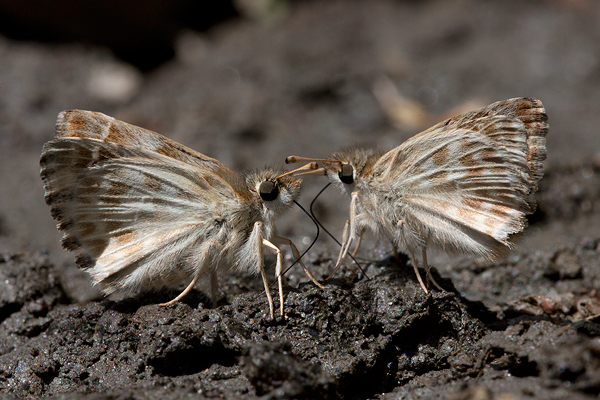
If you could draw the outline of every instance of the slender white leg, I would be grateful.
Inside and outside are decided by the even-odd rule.
[[[341,261],[343,258],[346,246],[349,240],[349,233],[350,220],[347,220],[345,225],[344,227],[342,239],[342,245],[336,263],[332,272],[327,279],[331,279],[339,269],[341,265]]]
[[[414,270],[418,280],[421,286],[425,293],[429,293],[419,273],[416,261],[416,259],[412,250],[413,249],[409,249],[410,256],[411,262],[413,265]]]
[[[166,306],[174,304],[181,300],[184,297],[190,292],[198,280],[200,275],[200,270],[199,270],[194,277],[188,286],[176,297],[170,301],[168,302],[159,304],[159,306]]]
[[[398,245],[397,241],[392,242],[393,248],[393,255],[396,261],[400,262],[400,258],[398,249]],[[402,233],[399,234],[404,237],[403,230],[404,232],[404,220],[401,219],[397,222],[396,227],[400,229]]]
[[[260,269],[261,275],[265,289],[266,297],[267,295],[270,310],[270,314],[271,320],[274,320],[274,306],[272,297],[270,291],[269,286],[264,268],[264,262],[261,255],[261,260],[259,265]]]
[[[365,229],[363,228],[361,228],[359,233],[357,235],[358,238],[354,250],[350,253],[353,258],[355,257],[359,249],[363,239],[362,236],[364,233]]]
[[[410,259],[413,266],[414,271],[419,282],[422,288],[427,295],[428,291],[422,279],[418,270],[418,266],[414,252],[411,246],[408,245],[409,241],[406,237],[405,229],[408,228],[411,232],[412,237],[416,236],[416,235],[409,226],[405,224],[404,220],[399,220],[397,223],[397,227],[401,229],[401,233],[400,233],[409,252]],[[424,261],[425,265],[427,263],[426,256],[426,246],[423,246],[423,253],[425,256]]]
[[[255,222],[253,230],[250,237],[254,244],[255,250],[257,253],[258,265],[265,289],[265,293],[267,297],[269,305],[271,321],[275,319],[274,314],[274,305],[269,286],[266,274],[264,267],[264,244],[262,236],[262,222],[258,221]]]
[[[276,253],[276,269],[275,273],[277,277],[279,293],[280,305],[280,316],[283,317],[284,315],[284,302],[283,291],[282,276],[283,260],[281,252],[279,248],[272,243],[265,239],[264,238],[262,242],[265,247],[267,247],[272,250]]]
[[[276,236],[272,238],[272,241],[284,244],[289,245],[292,251],[293,256],[295,260],[298,260],[298,262],[301,266],[307,275],[312,281],[316,285],[323,290],[325,287],[317,281],[301,260],[300,254],[297,248],[291,240],[283,237]]]
[[[358,235],[356,223],[357,206],[358,198],[358,193],[354,192],[351,195],[350,214],[349,235],[343,257],[345,257],[349,250],[351,243],[355,241],[358,241],[357,238]]]
[[[338,270],[340,268],[342,259],[347,255],[350,247],[353,241],[357,238],[356,215],[357,211],[358,193],[352,192],[351,196],[350,213],[350,219],[346,223],[343,233],[343,238],[342,247],[335,266],[333,271],[330,275],[328,279],[332,277]],[[356,245],[359,246],[361,242],[357,240],[358,244]]]

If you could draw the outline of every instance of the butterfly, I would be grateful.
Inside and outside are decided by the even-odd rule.
[[[547,116],[541,101],[531,98],[515,98],[494,103],[486,107],[447,119],[409,139],[399,146],[387,152],[370,149],[351,149],[339,151],[326,159],[315,159],[293,156],[287,157],[286,162],[315,161],[322,163],[324,173],[335,186],[350,195],[350,216],[344,228],[342,245],[335,269],[347,254],[352,243],[357,243],[352,255],[358,250],[362,233],[367,229],[407,250],[421,287],[427,290],[418,272],[416,254],[420,253],[428,280],[438,286],[430,275],[426,251],[428,247],[439,248],[447,252],[479,256],[494,260],[512,247],[511,236],[520,232],[527,226],[526,216],[535,210],[533,195],[543,174],[543,162],[546,157]]]
[[[65,249],[76,253],[75,263],[90,274],[94,284],[99,284],[105,295],[117,291],[130,294],[143,289],[164,287],[189,282],[181,294],[164,305],[173,304],[185,296],[201,277],[210,277],[211,298],[216,305],[219,272],[230,268],[260,272],[264,284],[272,320],[274,316],[274,307],[264,267],[263,253],[265,249],[275,253],[281,317],[284,313],[282,281],[283,258],[278,245],[288,245],[312,281],[321,286],[304,266],[296,246],[288,239],[277,235],[276,218],[289,208],[299,196],[301,180],[295,175],[318,167],[315,162],[290,172],[268,168],[245,174],[234,172],[217,160],[206,156],[154,132],[125,123],[98,112],[70,110],[58,114],[55,139],[44,145],[40,160],[46,202],[51,208],[52,217],[58,221],[57,229],[63,233],[62,244]]]

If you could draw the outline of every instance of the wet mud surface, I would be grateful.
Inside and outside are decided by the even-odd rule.
[[[352,4],[342,1],[291,2],[287,12],[270,21],[241,16],[201,33],[186,31],[174,34],[173,59],[144,74],[104,49],[75,44],[53,45],[0,39],[0,398],[111,399],[419,399],[591,399],[600,396],[600,146],[598,138],[600,90],[599,5],[591,1],[480,2],[471,0],[409,2],[377,0]],[[460,106],[481,105],[521,95],[541,98],[549,115],[548,158],[537,196],[538,208],[513,251],[497,262],[430,254],[437,281],[447,290],[423,293],[405,257],[393,258],[388,245],[368,236],[358,256],[363,272],[348,263],[320,290],[295,266],[286,276],[285,319],[270,320],[261,280],[250,273],[221,277],[221,299],[213,308],[201,284],[181,303],[164,308],[156,304],[174,298],[178,290],[104,299],[89,283],[89,277],[75,267],[72,255],[60,250],[60,237],[44,201],[38,161],[42,144],[51,139],[57,112],[72,108],[95,110],[162,133],[240,170],[281,163],[288,154],[322,157],[351,144],[390,149]],[[403,97],[423,107],[400,119],[384,109],[374,94],[374,84],[387,77]],[[347,215],[347,200],[330,190],[321,196],[314,211],[333,234],[339,234]],[[321,238],[303,260],[322,283],[330,275],[339,248],[321,232]],[[280,232],[306,250],[316,231],[302,211],[294,209],[280,220]],[[301,203],[307,206],[324,183],[306,178]]]
[[[171,299],[176,292],[148,293],[125,300],[97,299],[77,304],[67,282],[72,279],[39,253],[3,253],[0,258],[0,389],[5,397],[110,398],[350,398],[536,398],[595,398],[600,392],[600,292],[600,237],[586,237],[574,246],[564,245],[553,251],[517,251],[498,263],[468,260],[455,261],[436,279],[448,292],[423,293],[406,259],[384,258],[376,262],[360,261],[366,275],[347,265],[322,290],[309,282],[286,288],[285,318],[270,322],[266,300],[257,277],[237,275],[225,280],[220,304],[212,309],[203,293],[195,290],[184,302],[164,308],[155,304]],[[549,214],[560,208],[578,209],[562,197],[545,197],[568,172],[548,176],[540,194],[540,211]],[[320,279],[330,273],[336,253],[322,244],[307,255],[307,265]],[[597,170],[586,190],[598,190]],[[582,171],[575,168],[569,181],[574,183]],[[362,254],[376,260],[380,253]]]
[[[600,292],[600,237],[586,237],[577,244],[561,246],[553,252],[517,251],[498,263],[468,260],[453,261],[449,268],[453,275],[439,274],[436,279],[448,291],[424,294],[404,257],[361,262],[365,275],[346,265],[322,290],[309,282],[286,288],[285,318],[270,322],[266,300],[256,277],[236,275],[223,284],[224,298],[212,309],[202,291],[195,291],[182,303],[162,308],[155,303],[168,300],[173,293],[147,293],[133,298],[75,303],[64,282],[64,274],[38,253],[2,254],[0,261],[0,390],[7,396],[56,396],[60,398],[128,398],[349,398],[423,398],[482,399],[503,398],[587,399],[600,395]],[[540,191],[540,211],[550,215],[560,208],[578,209],[562,197],[550,196],[553,186],[570,174],[572,184],[581,174],[581,168],[549,175]],[[336,254],[323,244],[307,255],[307,265],[321,279],[330,272]],[[597,191],[600,184],[596,166],[583,166],[596,171],[586,190]]]

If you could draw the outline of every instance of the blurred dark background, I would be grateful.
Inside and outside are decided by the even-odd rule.
[[[0,4],[0,29],[4,35],[11,39],[22,41],[36,41],[46,43],[66,43],[73,42],[108,47],[119,58],[134,65],[142,71],[152,70],[175,56],[174,46],[177,35],[184,29],[191,29],[197,31],[205,31],[214,25],[240,15],[230,1],[203,2],[190,0],[106,1],[54,1],[50,0],[12,1],[2,0]]]
[[[316,1],[250,0],[203,2],[187,0],[115,1],[1,1],[0,6],[0,250],[48,250],[53,260],[72,263],[72,257],[60,250],[59,236],[43,198],[38,161],[42,145],[52,138],[56,115],[63,109],[75,108],[97,110],[166,135],[237,169],[251,169],[267,164],[281,164],[288,154],[323,157],[339,148],[354,144],[390,149],[441,118],[510,97],[530,96],[542,99],[550,119],[548,173],[580,164],[600,166],[600,3],[594,0],[538,0],[528,1],[428,0]],[[526,233],[526,245],[551,245],[597,231],[598,215],[593,204],[589,215],[574,221],[547,221]],[[325,194],[317,209],[323,220],[338,234],[347,213],[345,202],[333,191]],[[315,232],[305,216],[295,209],[281,221],[282,233],[302,244]],[[307,204],[324,183],[316,178],[305,181],[302,203]]]

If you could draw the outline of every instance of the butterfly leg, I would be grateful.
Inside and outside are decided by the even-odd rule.
[[[273,300],[271,295],[269,286],[264,268],[264,261],[261,254],[260,262],[259,266],[263,283],[265,288],[265,292],[268,300],[270,311],[270,316],[273,321],[274,319],[274,307]]]
[[[264,246],[270,247],[267,244],[274,246],[269,242],[263,238],[262,231],[262,222],[258,221],[254,223],[254,227],[249,239],[253,244],[256,255],[258,266],[264,286],[269,306],[271,320],[275,320],[274,313],[274,305],[267,278],[266,273],[264,267]]]
[[[319,283],[314,277],[304,264],[301,259],[300,254],[297,248],[291,240],[283,237],[276,236],[271,240],[285,244],[290,246],[294,257],[298,262],[304,270],[307,275],[315,285],[324,290],[326,287]]]
[[[189,285],[176,297],[170,301],[168,302],[159,304],[159,306],[166,306],[171,305],[176,303],[186,296],[192,289],[198,280],[200,275],[200,270],[199,270],[194,277]]]
[[[346,245],[349,240],[348,233],[349,232],[350,220],[347,220],[343,230],[342,243],[342,245],[336,262],[333,270],[329,276],[328,275],[327,279],[331,279],[339,269],[341,266],[341,261],[345,255],[345,251]]]
[[[346,221],[343,233],[342,247],[335,266],[333,271],[328,278],[328,279],[332,277],[338,270],[340,268],[342,259],[347,255],[350,247],[352,243],[357,236],[356,227],[355,220],[356,222],[356,204],[358,200],[358,195],[355,191],[351,194],[350,215],[350,219]],[[357,248],[360,244],[360,241],[358,241]]]
[[[283,258],[280,249],[268,240],[263,239],[263,245],[274,251],[276,254],[276,266],[275,273],[277,277],[279,293],[280,307],[280,316],[283,317],[284,315],[284,308],[283,285],[282,280]],[[273,307],[271,310],[271,316],[273,320],[274,318]],[[266,286],[266,277],[264,280]]]
[[[393,248],[392,247],[393,255],[394,259],[398,262],[400,262],[401,261],[400,256],[398,249],[398,240],[393,240],[392,244]],[[400,219],[396,224],[396,227],[401,231],[400,235],[403,235],[404,229],[404,220]]]
[[[349,250],[351,243],[356,240],[357,244],[356,252],[360,244],[360,236],[358,232],[358,229],[356,225],[356,219],[358,196],[358,192],[352,192],[351,197],[350,212],[349,235],[346,246],[344,254],[344,258],[346,256]],[[363,230],[361,229],[361,235]]]
[[[422,288],[427,295],[428,291],[420,275],[416,261],[416,259],[412,250],[413,249],[409,249],[410,256],[411,262],[413,265],[414,271],[419,282]]]
[[[350,254],[353,259],[356,255],[359,249],[363,238],[362,237],[363,233],[364,234],[365,229],[363,228],[361,228],[359,232],[358,234],[357,232],[357,240],[356,245],[354,249]]]
[[[350,220],[347,220],[344,226],[342,238],[342,245],[335,266],[334,271],[332,275],[336,272],[339,267],[339,266],[344,255],[344,251],[346,247],[349,240],[349,233]]]
[[[431,282],[435,287],[441,291],[445,291],[435,280],[431,274],[430,272],[431,268],[432,267],[428,265],[426,251],[426,247],[423,247],[422,252],[423,265],[426,271],[426,279],[428,283]]]
[[[410,231],[410,236],[415,236],[415,234],[409,226],[405,224],[404,220],[400,219],[396,225],[400,230],[400,235],[403,239],[406,246],[409,252],[409,256],[415,273],[418,280],[422,288],[427,295],[428,291],[422,279],[418,270],[418,266],[414,252],[407,239],[407,234],[405,230],[407,227]],[[425,265],[427,264],[426,256],[423,261]],[[423,254],[425,254],[425,248],[427,247],[423,246]]]

